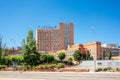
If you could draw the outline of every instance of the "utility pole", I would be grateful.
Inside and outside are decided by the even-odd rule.
[[[15,51],[17,48],[16,43],[14,39],[11,39],[9,40],[13,42],[15,46]],[[13,47],[14,49],[14,46]]]
[[[96,53],[95,46],[96,46],[94,42],[94,54],[93,52],[94,56],[94,72],[96,72]],[[95,30],[94,26],[92,26],[93,36],[93,40],[95,43]]]

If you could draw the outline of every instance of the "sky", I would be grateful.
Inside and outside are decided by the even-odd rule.
[[[72,22],[74,25],[74,43],[77,44],[82,44],[94,41],[99,41],[102,43],[116,43],[120,44],[120,0],[0,0],[0,34],[3,35],[3,43],[7,43],[5,44],[9,47],[17,46],[21,46],[21,43],[24,37],[25,39],[28,31],[28,30],[32,29],[34,33],[34,39],[36,36],[36,30],[38,26],[50,25],[53,26],[58,26],[60,22],[68,23]],[[94,36],[94,31],[95,33],[95,39]]]

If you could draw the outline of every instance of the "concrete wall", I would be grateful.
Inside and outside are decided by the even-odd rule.
[[[93,69],[96,67],[94,66],[99,67],[109,67],[116,68],[120,68],[120,60],[94,60],[96,61],[93,60],[91,61],[81,61],[79,66],[80,68]]]

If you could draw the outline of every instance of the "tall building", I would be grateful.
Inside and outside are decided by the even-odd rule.
[[[73,45],[74,43],[74,41],[73,34],[74,36],[73,31],[73,24],[72,23],[66,24],[68,23],[63,24],[65,23],[60,23],[59,26],[59,28],[56,28],[56,26],[54,27],[49,27],[49,26],[38,28],[36,31],[36,39],[37,47],[38,51],[47,51],[54,50],[67,49],[68,44],[69,45]]]
[[[61,23],[59,24],[60,30],[60,49],[67,49],[68,44],[69,45],[73,45],[74,43],[74,34],[73,25],[74,27],[73,23]]]
[[[36,31],[36,37],[37,49],[40,51],[44,51],[55,50],[59,50],[60,48],[59,43],[60,45],[59,41],[60,43],[59,38],[59,30],[57,29],[50,29],[48,26],[45,30],[45,28],[38,28]]]

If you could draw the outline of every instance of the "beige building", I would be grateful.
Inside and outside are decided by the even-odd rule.
[[[106,54],[107,56],[108,54],[107,53],[110,52],[114,53],[112,55],[112,56],[116,56],[120,55],[120,49],[118,44],[114,44],[106,43],[107,44],[103,44],[101,45],[102,49],[101,50],[106,52]],[[118,53],[119,53],[119,54],[118,55]]]
[[[83,44],[69,45],[68,44],[68,48],[65,50],[66,49],[55,51],[49,51],[49,55],[50,54],[54,55],[54,57],[57,57],[60,52],[65,52],[66,56],[66,59],[70,58],[69,57],[73,58],[73,55],[76,50],[80,50],[83,56],[85,57],[87,49],[89,52],[90,50],[91,56],[93,56],[94,59],[98,59],[99,56],[97,55],[100,55],[100,52],[96,51],[100,49],[97,48],[101,46],[99,45],[102,43],[97,42],[93,42],[91,43]],[[95,53],[94,54],[94,52],[95,52]]]
[[[66,59],[70,57],[73,58],[73,53],[74,55],[75,50],[80,50],[84,58],[86,56],[86,52],[89,51],[91,54],[91,58],[92,56],[94,60],[98,60],[102,59],[102,52],[105,51],[105,55],[107,59],[108,55],[109,54],[107,53],[112,52],[112,54],[113,58],[111,59],[116,59],[119,57],[115,58],[113,57],[118,56],[120,55],[119,52],[120,54],[120,49],[118,48],[111,48],[101,47],[101,42],[92,42],[84,44],[73,45],[69,45],[66,51],[65,49],[62,50],[54,51],[50,51],[49,54],[51,54],[55,56],[56,58],[60,52],[65,52],[66,56]]]
[[[59,28],[46,26],[47,27],[42,27],[37,29],[36,32],[36,38],[37,50],[40,51],[47,52],[52,50],[56,50],[67,49],[68,44],[69,45],[73,45],[74,43],[74,34],[73,27],[73,23],[60,23],[59,26]]]

